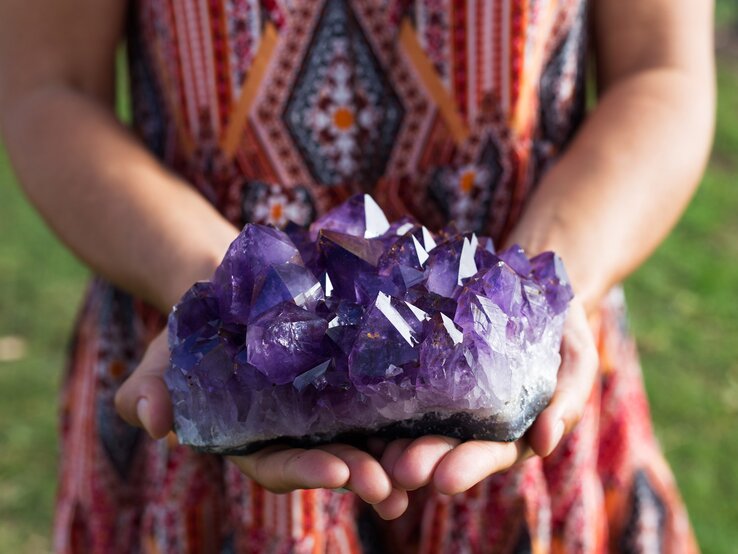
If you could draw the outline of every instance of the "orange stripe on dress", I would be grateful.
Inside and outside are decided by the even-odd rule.
[[[451,135],[458,144],[465,141],[469,134],[469,130],[462,116],[438,75],[432,63],[423,50],[418,41],[411,23],[406,19],[401,24],[399,40],[403,47],[405,52],[412,62],[413,66],[435,103],[448,128]]]
[[[241,89],[240,97],[234,108],[228,125],[223,134],[221,141],[221,146],[226,156],[231,157],[235,154],[241,138],[243,129],[247,122],[249,112],[274,53],[278,39],[276,28],[272,23],[266,23],[263,32],[258,49],[254,57],[246,79]]]

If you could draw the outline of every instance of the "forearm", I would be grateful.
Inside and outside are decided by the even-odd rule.
[[[564,155],[542,180],[510,240],[518,242],[532,252],[554,249],[564,258],[574,285],[586,305],[591,308],[608,289],[635,269],[655,248],[674,225],[696,188],[709,152],[713,123],[714,96],[711,80],[695,80],[693,75],[672,69],[654,69],[635,73],[612,86],[603,96]]]
[[[64,85],[39,88],[3,106],[1,123],[7,149],[20,181],[32,202],[59,237],[95,271],[119,286],[146,299],[165,312],[194,281],[209,277],[237,231],[191,187],[161,166],[127,130],[117,122],[110,111],[92,99]]]

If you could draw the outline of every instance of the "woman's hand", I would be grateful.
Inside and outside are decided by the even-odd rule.
[[[570,431],[581,418],[595,379],[598,361],[594,340],[582,304],[573,300],[565,325],[561,349],[562,360],[555,393],[547,408],[541,413],[523,439],[512,443],[504,443],[476,440],[461,443],[455,439],[439,436],[427,436],[412,440],[399,440],[389,444],[385,450],[381,460],[382,465],[397,487],[410,491],[431,484],[440,492],[448,495],[464,492],[490,475],[504,470],[534,454],[545,457],[553,451],[566,433]]]
[[[272,492],[283,493],[293,490],[322,488],[331,489],[343,488],[351,490],[372,506],[382,518],[389,519],[397,518],[407,509],[408,499],[406,491],[393,487],[390,478],[377,460],[369,454],[352,446],[341,444],[331,444],[311,449],[291,448],[283,446],[272,446],[249,455],[229,458],[244,474]],[[169,352],[167,344],[166,331],[162,331],[150,344],[140,364],[121,387],[115,397],[116,409],[128,423],[145,429],[152,438],[158,439],[167,435],[172,429],[173,419],[170,397],[163,376],[169,362]]]

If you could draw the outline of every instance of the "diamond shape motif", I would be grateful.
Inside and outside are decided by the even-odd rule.
[[[429,194],[438,204],[445,217],[454,221],[461,230],[481,232],[485,229],[490,211],[490,204],[504,175],[500,152],[495,142],[489,137],[481,150],[475,163],[466,164],[455,167],[442,167],[435,171],[429,184]]]
[[[401,102],[386,78],[386,74],[348,3],[342,0],[327,0],[316,26],[312,42],[307,50],[283,115],[285,125],[315,180],[325,185],[338,185],[352,182],[373,184],[384,172],[404,114]]]

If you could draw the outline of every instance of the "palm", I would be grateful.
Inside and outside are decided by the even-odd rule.
[[[399,517],[407,508],[408,492],[430,484],[443,494],[455,494],[465,491],[491,474],[508,468],[521,459],[533,453],[544,456],[552,451],[563,435],[579,418],[589,395],[596,369],[596,354],[584,311],[579,304],[574,303],[567,321],[562,346],[562,365],[559,371],[558,386],[553,400],[538,418],[524,440],[511,443],[500,443],[476,440],[464,442],[441,436],[425,436],[414,440],[400,439],[390,442],[375,456],[350,445],[330,444],[308,449],[272,446],[249,455],[230,458],[245,474],[269,490],[279,493],[308,488],[345,488],[351,490],[375,508],[379,515],[387,519]],[[165,333],[163,332],[153,340],[140,364],[116,395],[116,404],[119,412],[131,424],[144,427],[153,438],[161,438],[172,429],[172,409],[168,391],[163,380],[169,357]]]

